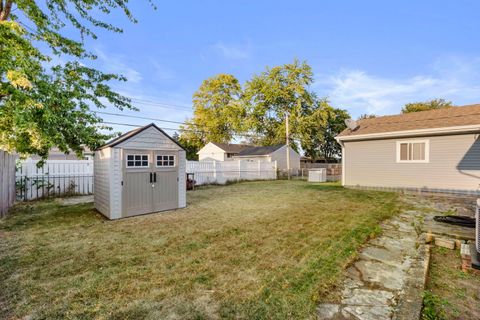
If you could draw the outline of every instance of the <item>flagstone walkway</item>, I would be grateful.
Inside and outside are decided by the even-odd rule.
[[[426,276],[427,248],[421,234],[421,226],[424,216],[423,210],[409,210],[382,224],[383,232],[381,236],[370,241],[360,252],[358,258],[346,271],[346,278],[341,289],[340,300],[334,303],[325,303],[318,306],[317,313],[319,319],[359,319],[363,320],[400,319],[419,319],[422,305],[422,295]],[[406,201],[411,203],[416,200],[406,197]],[[424,203],[418,206],[424,207],[429,205]]]

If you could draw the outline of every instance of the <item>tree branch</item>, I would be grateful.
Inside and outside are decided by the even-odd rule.
[[[0,10],[0,21],[4,21],[7,20],[10,14],[13,3],[13,0],[6,0],[6,2],[3,10]]]

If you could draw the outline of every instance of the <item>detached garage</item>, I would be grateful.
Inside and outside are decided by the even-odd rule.
[[[185,150],[174,140],[153,123],[143,127],[130,131],[113,140],[96,150],[94,160],[94,198],[95,208],[109,219],[116,219],[172,209],[182,208],[186,206],[186,192],[185,179],[186,157]]]

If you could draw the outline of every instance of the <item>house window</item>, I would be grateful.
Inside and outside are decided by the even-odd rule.
[[[404,163],[429,163],[429,140],[413,140],[411,141],[397,141],[397,162]]]
[[[173,155],[157,155],[156,163],[157,167],[174,167],[175,165],[175,156]]]
[[[126,166],[130,168],[141,167],[148,167],[149,165],[149,155],[145,154],[127,154]]]
[[[227,153],[227,158],[232,158],[237,154],[234,153]]]

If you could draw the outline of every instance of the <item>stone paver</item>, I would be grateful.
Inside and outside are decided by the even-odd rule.
[[[317,310],[318,319],[354,319],[365,320],[404,319],[404,312],[397,313],[399,306],[421,304],[421,294],[425,277],[424,271],[425,247],[419,234],[419,224],[423,221],[424,215],[422,210],[409,210],[382,224],[383,234],[379,237],[370,241],[359,253],[358,258],[346,271],[346,278],[343,284],[340,301],[336,303],[321,304]],[[420,313],[420,307],[409,311],[408,316],[412,319],[418,318],[419,314],[415,316],[412,312]],[[416,200],[410,199],[410,202],[416,204]],[[429,204],[421,202],[424,207]]]

